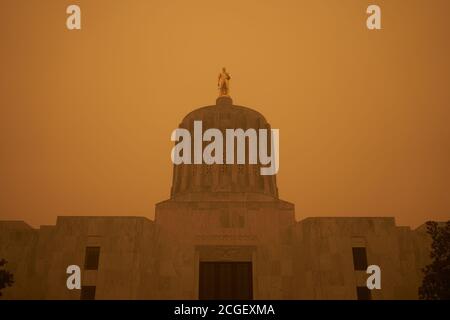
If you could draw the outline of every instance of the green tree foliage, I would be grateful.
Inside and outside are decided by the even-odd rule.
[[[419,289],[419,295],[420,299],[435,300],[450,300],[450,221],[448,221],[444,224],[439,224],[435,222],[427,222],[427,233],[432,237],[431,254],[432,262],[422,270],[424,274],[422,285]]]
[[[13,282],[14,284],[13,274],[4,268],[4,267],[7,263],[8,262],[4,259],[0,259],[0,296],[2,296],[1,290],[7,287],[8,286],[12,286]]]

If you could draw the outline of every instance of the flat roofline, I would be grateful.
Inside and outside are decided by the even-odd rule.
[[[108,215],[103,216],[87,215],[65,215],[61,216],[57,216],[57,223],[59,221],[58,220],[71,219],[135,219],[153,221],[147,217],[143,216],[131,216],[125,215],[127,216],[114,215],[106,216]]]
[[[307,217],[303,219],[295,221],[298,223],[304,222],[308,222],[314,220],[366,220],[382,220],[391,221],[395,223],[395,217],[389,216],[320,216],[316,217]]]
[[[29,225],[29,224],[22,220],[0,220],[0,225],[6,225],[9,227],[14,227],[15,229],[28,230],[36,230],[36,229]]]

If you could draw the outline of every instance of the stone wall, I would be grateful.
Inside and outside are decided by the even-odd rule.
[[[146,218],[138,217],[58,217],[56,225],[52,227],[43,226],[38,230],[34,230],[22,223],[19,229],[18,223],[4,222],[0,224],[1,232],[0,255],[10,261],[8,268],[14,273],[15,283],[12,288],[5,289],[5,299],[27,298],[42,299],[80,299],[80,290],[68,290],[66,286],[67,275],[66,270],[69,265],[78,265],[82,270],[82,285],[89,285],[96,286],[96,298],[101,299],[126,299],[153,298],[156,292],[149,290],[155,281],[155,252],[156,245],[154,241],[156,231],[154,223]],[[84,270],[85,251],[87,246],[97,246],[101,247],[98,270]]]
[[[422,255],[427,255],[429,251],[424,249],[418,256],[416,234],[407,227],[397,227],[393,218],[308,218],[297,223],[295,227],[295,268],[296,272],[295,285],[298,289],[294,295],[294,299],[356,299],[356,286],[365,286],[368,275],[363,271],[354,271],[352,247],[366,247],[368,265],[378,265],[381,269],[381,290],[372,290],[372,299],[417,299],[417,294],[421,279],[421,274],[417,272],[418,265],[422,266],[424,259]],[[419,241],[422,248],[427,246]]]
[[[79,265],[82,270],[82,285],[96,286],[96,299],[198,299],[199,265],[200,261],[251,261],[253,272],[253,298],[258,299],[356,299],[356,286],[364,286],[368,275],[363,271],[354,271],[352,247],[366,247],[367,263],[381,266],[381,290],[372,290],[372,299],[416,299],[422,276],[421,270],[429,261],[430,240],[424,227],[412,230],[408,227],[397,227],[393,218],[307,218],[297,222],[294,218],[294,205],[280,200],[266,201],[168,201],[157,204],[155,221],[140,217],[58,217],[56,225],[34,229],[22,222],[0,221],[0,257],[9,260],[7,268],[14,273],[15,281],[14,286],[3,290],[5,299],[80,299],[80,291],[66,289],[67,265]],[[84,270],[85,252],[88,246],[100,246],[99,270]]]

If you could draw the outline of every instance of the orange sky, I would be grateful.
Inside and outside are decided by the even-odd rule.
[[[448,20],[450,0],[370,0],[231,0],[225,1],[199,0],[107,0],[84,1],[22,0],[1,0],[0,5],[0,149],[0,219],[24,220],[32,225],[54,224],[57,215],[135,215],[153,218],[154,204],[169,197],[172,170],[170,133],[187,113],[195,108],[214,103],[216,96],[216,77],[223,65],[233,74],[232,95],[235,103],[253,108],[264,114],[273,127],[280,129],[280,168],[278,183],[281,198],[295,203],[297,219],[313,216],[395,216],[398,224],[415,227],[428,220],[448,220],[450,215],[450,52]],[[382,9],[382,31],[370,31],[365,28],[366,9],[369,4],[379,4]],[[67,31],[65,24],[68,4],[80,4],[82,11],[82,31]]]

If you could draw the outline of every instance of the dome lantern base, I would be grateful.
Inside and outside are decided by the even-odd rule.
[[[231,97],[226,95],[222,96],[219,96],[216,100],[216,105],[219,106],[231,106],[233,105],[233,101]]]

